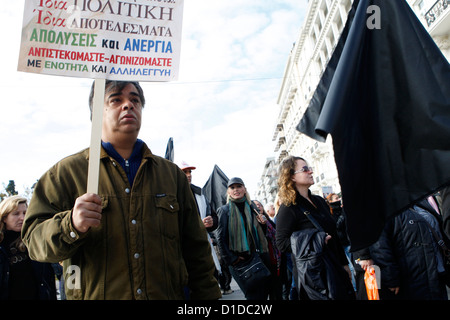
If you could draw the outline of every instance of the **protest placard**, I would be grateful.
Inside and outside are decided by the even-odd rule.
[[[42,74],[96,79],[93,109],[87,192],[96,194],[98,190],[101,133],[105,80],[164,81],[178,80],[179,60],[180,61],[183,0],[25,0],[22,34],[18,65],[18,71]]]
[[[18,71],[46,74],[99,79],[149,81],[166,81],[177,80],[178,76],[181,42],[183,0],[26,0],[25,4]]]

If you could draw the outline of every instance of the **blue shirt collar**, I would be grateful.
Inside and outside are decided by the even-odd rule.
[[[129,159],[124,159],[122,158],[118,152],[114,149],[113,145],[109,142],[105,142],[103,141],[101,142],[102,146],[108,154],[116,160],[121,163],[127,160],[130,162],[133,161],[140,160],[142,156],[141,149],[142,151],[143,142],[141,139],[137,139],[135,145],[134,145],[132,153]]]

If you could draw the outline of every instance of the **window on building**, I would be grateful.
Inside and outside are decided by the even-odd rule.
[[[422,11],[424,7],[424,1],[422,0],[418,2],[417,7],[418,7],[420,11]]]
[[[341,33],[343,26],[343,22],[340,14],[336,14],[337,19],[336,19],[335,23],[336,21],[336,27],[339,32],[340,33]]]
[[[323,3],[322,11],[323,9],[323,14],[326,19],[327,16],[329,11],[328,10],[327,2],[325,0]]]

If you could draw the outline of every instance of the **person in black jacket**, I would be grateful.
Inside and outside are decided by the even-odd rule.
[[[448,244],[448,239],[442,229],[442,221],[441,217],[425,198],[425,200],[388,220],[378,241],[369,248],[374,263],[380,267],[381,279],[380,299],[385,300],[397,299],[420,300],[448,300],[444,279],[445,273],[443,256],[430,228]]]
[[[265,231],[264,224],[267,222],[262,214],[256,215],[255,212],[256,208],[252,203],[249,195],[242,179],[237,177],[229,179],[227,186],[227,204],[218,208],[217,212],[218,216],[218,226],[216,230],[216,234],[217,244],[222,258],[229,268],[230,272],[243,292],[247,300],[266,300],[269,293],[269,277],[262,279],[255,285],[248,289],[241,280],[239,274],[239,270],[248,264],[255,255],[259,255],[262,261],[266,266],[270,266],[268,251],[268,244],[265,235]],[[270,274],[269,270],[266,271]]]
[[[450,238],[450,186],[445,187],[441,192],[442,203],[441,208],[442,208],[443,226],[444,231],[447,237]]]
[[[211,248],[211,252],[216,269],[214,275],[219,281],[219,276],[222,272],[220,262],[216,252],[213,245],[213,241],[211,237],[212,232],[217,228],[218,220],[217,214],[212,208],[208,199],[203,192],[201,188],[193,184],[192,183],[192,170],[196,170],[196,167],[191,165],[184,161],[180,161],[182,162],[178,165],[181,170],[185,173],[195,200],[200,217],[206,229]],[[189,294],[185,288],[185,296],[189,298]]]
[[[348,275],[347,280],[351,288],[350,280],[351,276],[346,255],[337,235],[336,224],[331,215],[329,207],[325,200],[319,196],[312,195],[309,187],[314,184],[313,171],[312,169],[303,158],[291,156],[282,161],[278,183],[279,187],[279,200],[281,204],[277,214],[276,242],[279,249],[283,252],[291,252],[291,237],[294,232],[299,231],[303,231],[308,232],[315,227],[304,213],[307,211],[314,217],[327,234],[325,240],[326,246],[334,255],[338,261],[339,265],[347,271]],[[300,299],[313,299],[306,292],[304,288],[305,283],[296,283]]]
[[[282,300],[282,276],[286,271],[286,266],[282,258],[281,253],[276,246],[276,225],[274,221],[272,221],[269,215],[265,210],[261,202],[257,200],[252,201],[259,213],[264,216],[266,221],[265,224],[266,228],[265,233],[268,245],[268,251],[270,264],[268,267],[272,275],[271,280],[269,296],[269,300]]]
[[[56,300],[56,281],[52,265],[48,263],[42,263],[30,260],[27,249],[21,239],[20,233],[27,207],[27,199],[18,195],[5,198],[0,204],[0,300]]]

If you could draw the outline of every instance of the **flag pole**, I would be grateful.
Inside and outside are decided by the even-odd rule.
[[[87,186],[87,192],[98,194],[99,171],[100,159],[101,142],[102,126],[103,110],[105,87],[105,79],[95,79],[95,83],[93,103],[91,137],[89,157],[88,177]]]

